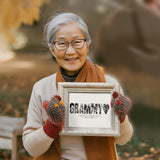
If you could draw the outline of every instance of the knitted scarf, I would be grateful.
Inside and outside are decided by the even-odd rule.
[[[116,153],[114,141],[114,137],[107,137],[87,136],[83,136],[83,140],[87,157],[88,160],[116,160]],[[75,81],[76,82],[105,82],[104,72],[103,68],[97,65],[93,64],[88,61],[87,60],[85,64],[79,73]],[[38,160],[52,160],[55,158],[56,160],[60,160],[61,158],[61,154],[60,147],[59,138],[57,138],[51,146],[47,152],[35,159]],[[58,87],[58,82],[65,82],[65,81],[61,73],[61,68],[59,67],[57,71],[56,80],[56,84]]]

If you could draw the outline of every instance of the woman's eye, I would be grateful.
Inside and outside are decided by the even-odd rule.
[[[75,43],[81,43],[81,41],[80,40],[76,40],[76,41],[73,42]]]
[[[66,45],[66,43],[64,42],[58,42],[58,45]]]
[[[82,44],[82,41],[78,40],[77,40],[75,41],[74,41],[73,45],[77,46],[76,45],[78,46]]]

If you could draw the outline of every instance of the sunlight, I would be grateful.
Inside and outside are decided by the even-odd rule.
[[[15,62],[11,62],[13,63],[11,64],[13,68],[27,69],[33,68],[35,66],[34,62],[28,61],[13,61]]]
[[[4,62],[12,59],[15,57],[15,53],[11,51],[5,51],[7,52],[0,51],[0,62]]]

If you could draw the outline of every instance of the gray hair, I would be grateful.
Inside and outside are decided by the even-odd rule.
[[[61,13],[61,14],[51,17],[50,21],[46,24],[44,28],[44,32],[46,39],[47,43],[49,44],[52,49],[53,49],[52,43],[55,38],[56,32],[61,26],[67,24],[71,22],[76,22],[79,26],[82,32],[85,37],[88,44],[89,46],[91,43],[91,39],[89,34],[87,25],[86,24],[82,19],[82,18],[77,15],[73,13]]]

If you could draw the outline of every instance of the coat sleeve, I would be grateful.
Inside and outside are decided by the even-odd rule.
[[[120,144],[118,145],[123,145],[129,141],[132,136],[133,132],[133,128],[131,124],[128,119],[128,117],[127,115],[123,123],[120,124],[120,136],[116,137],[115,138],[115,143]]]
[[[36,157],[42,154],[47,151],[54,139],[53,139],[46,135],[43,129],[43,124],[44,122],[42,118],[42,101],[41,96],[37,93],[39,93],[38,89],[35,84],[33,88],[29,104],[27,117],[27,121],[23,129],[23,133],[22,138],[24,147],[29,154],[34,157]]]

